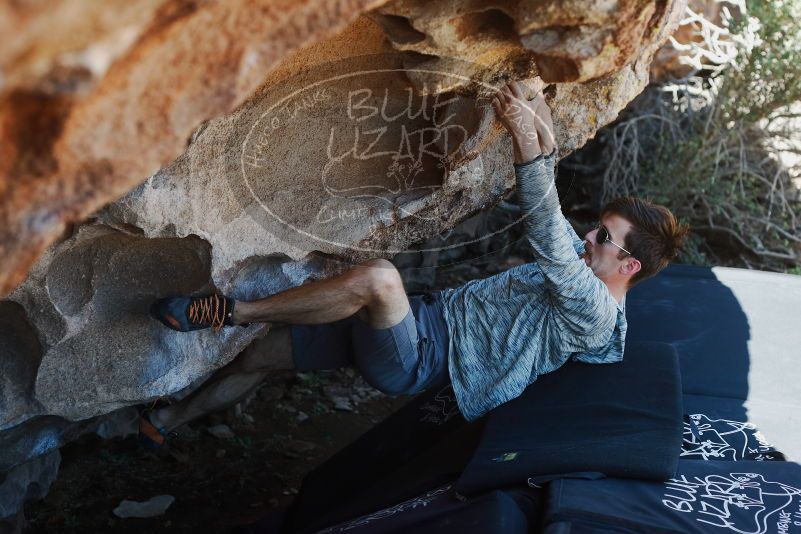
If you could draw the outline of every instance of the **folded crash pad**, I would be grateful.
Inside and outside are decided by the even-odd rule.
[[[684,411],[684,430],[681,459],[738,461],[743,460],[768,461],[783,461],[786,457],[777,450],[749,419],[742,401],[738,399],[688,395],[683,397]]]
[[[502,532],[506,534],[526,534],[537,529],[543,491],[531,488],[496,490],[471,499],[460,499],[449,484],[424,493],[416,497],[364,516],[320,530],[318,534],[332,534],[342,532],[350,534],[429,534]]]
[[[459,493],[470,494],[509,484],[530,482],[538,483],[564,476],[600,477],[611,476],[661,480],[671,477],[675,472],[682,441],[681,386],[677,356],[673,348],[662,343],[636,343],[627,345],[622,362],[613,364],[590,364],[570,362],[554,372],[541,376],[519,397],[495,409],[489,414],[477,449],[455,486]]]
[[[575,532],[678,533],[687,534],[716,532],[801,534],[801,466],[792,462],[722,461],[680,460],[678,474],[670,480],[662,483],[610,478],[598,480],[565,479],[553,482],[548,488],[545,518],[545,533]]]

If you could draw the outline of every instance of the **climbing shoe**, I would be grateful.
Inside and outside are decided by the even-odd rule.
[[[151,415],[153,411],[168,404],[158,400],[150,406],[139,406],[138,437],[139,443],[146,448],[153,450],[165,449],[169,443],[178,437],[178,433],[174,431],[168,431],[163,427],[156,426],[151,419]]]
[[[212,294],[201,297],[170,297],[155,301],[151,308],[151,314],[166,326],[174,330],[186,332],[208,328],[218,331],[224,326],[233,326],[232,317],[235,301],[222,295]]]

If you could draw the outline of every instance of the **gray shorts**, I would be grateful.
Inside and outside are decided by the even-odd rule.
[[[439,291],[430,293],[409,295],[410,310],[401,322],[389,328],[374,329],[355,315],[336,322],[319,325],[291,325],[293,356],[296,369],[300,371],[331,369],[352,366],[358,368],[369,384],[389,395],[413,394],[431,387],[448,384],[449,380],[447,360],[449,338]]]

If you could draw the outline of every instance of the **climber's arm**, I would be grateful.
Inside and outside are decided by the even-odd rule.
[[[549,107],[546,103],[542,91],[546,85],[538,76],[533,80],[531,88],[534,93],[533,99],[529,100],[524,98],[523,89],[518,82],[512,81],[502,88],[493,98],[493,105],[500,120],[512,137],[515,164],[520,165],[530,162],[542,154],[550,155],[556,148],[553,124]]]

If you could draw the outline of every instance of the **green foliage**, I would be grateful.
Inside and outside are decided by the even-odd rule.
[[[741,39],[739,59],[733,67],[727,71],[720,89],[719,97],[725,118],[750,123],[765,119],[778,110],[801,100],[801,24],[801,3],[797,0],[755,0],[748,3],[748,17],[742,16],[733,19],[730,27],[733,34]],[[756,42],[748,40],[751,31],[756,32]]]
[[[779,147],[787,147],[801,139],[801,107],[801,0],[773,2],[757,1],[748,4],[748,16],[741,14],[728,25],[736,52],[727,68],[698,73],[676,83],[646,91],[606,136],[610,160],[604,180],[604,200],[624,194],[640,195],[668,206],[694,231],[679,261],[705,265],[728,265],[797,272],[801,259],[801,197],[791,178],[801,169],[788,168],[779,158]]]

